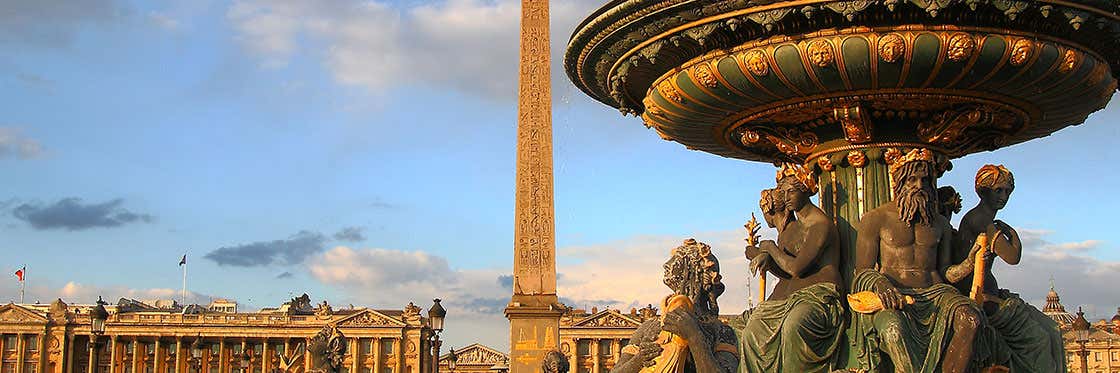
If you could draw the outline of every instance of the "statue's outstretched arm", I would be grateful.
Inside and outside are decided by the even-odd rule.
[[[1007,240],[996,240],[993,249],[997,255],[1010,265],[1016,265],[1021,261],[1022,247],[1020,239],[1016,231],[1011,227],[1000,220],[995,220],[993,223],[998,231],[1004,235]]]

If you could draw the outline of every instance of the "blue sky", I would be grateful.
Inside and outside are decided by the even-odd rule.
[[[507,344],[500,308],[510,294],[502,277],[510,273],[513,217],[517,0],[376,1],[87,1],[78,6],[47,0],[4,5],[15,10],[0,15],[0,168],[0,269],[10,273],[25,263],[29,270],[29,301],[48,301],[57,296],[77,303],[104,297],[169,298],[180,287],[179,256],[188,253],[192,300],[229,296],[252,308],[271,306],[304,292],[337,305],[401,308],[410,300],[426,308],[434,296],[446,298],[452,313],[447,337],[454,346],[479,341],[500,348]],[[745,306],[745,263],[741,258],[742,223],[757,206],[758,190],[773,185],[773,166],[720,158],[661,140],[634,119],[588,99],[554,69],[555,182],[561,294],[578,306],[630,307],[655,302],[663,292],[656,276],[664,253],[682,239],[693,236],[718,248],[730,287],[723,309],[736,312]],[[1080,125],[1032,142],[960,159],[941,181],[962,191],[966,210],[977,203],[971,189],[973,172],[985,163],[1005,163],[1015,174],[1018,188],[1000,218],[1024,232],[1029,252],[1021,268],[999,268],[1002,283],[1036,302],[1043,298],[1052,274],[1068,308],[1084,304],[1093,316],[1109,317],[1120,303],[1120,256],[1115,248],[1120,236],[1109,217],[1120,205],[1115,196],[1119,110],[1115,103]],[[599,4],[593,0],[553,1],[554,56],[558,56],[573,26]],[[18,298],[14,276],[0,283],[0,301]]]

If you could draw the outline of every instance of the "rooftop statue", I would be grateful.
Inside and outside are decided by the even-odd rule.
[[[664,283],[674,292],[662,301],[662,318],[647,320],[634,332],[611,373],[670,373],[695,372],[732,373],[737,371],[739,360],[734,331],[718,319],[719,311],[717,299],[725,289],[721,279],[718,259],[712,254],[709,246],[693,239],[688,239],[680,246],[672,250],[671,258],[664,264]]]
[[[885,371],[890,365],[898,372],[966,372],[970,366],[976,333],[981,326],[980,311],[969,299],[943,280],[941,270],[949,266],[952,240],[951,226],[944,216],[936,213],[935,168],[931,153],[925,149],[915,149],[903,156],[896,150],[887,158],[893,182],[893,200],[865,214],[859,224],[856,251],[856,269],[852,292],[873,291],[882,302],[884,309],[871,313],[853,314],[855,350],[862,369],[870,371]],[[889,363],[881,360],[881,351],[889,357]]]
[[[839,241],[837,229],[831,218],[808,200],[817,190],[815,181],[809,170],[787,163],[777,172],[777,189],[763,191],[762,201],[763,215],[769,226],[779,228],[778,241],[768,240],[747,247],[746,252],[751,261],[752,272],[769,271],[778,277],[779,281],[769,298],[730,323],[735,330],[740,342],[740,372],[830,372],[837,366],[833,356],[841,342],[844,311],[840,296],[842,279],[837,268],[839,261]]]
[[[953,260],[956,264],[946,272],[946,278],[957,285],[959,290],[972,292],[973,287],[978,290],[971,298],[981,304],[989,326],[981,335],[982,344],[991,350],[984,354],[977,354],[985,366],[993,364],[1008,367],[1015,372],[1065,372],[1066,368],[1062,337],[1055,322],[1036,308],[1023,301],[1018,294],[999,288],[992,270],[993,256],[997,256],[1010,265],[1017,265],[1021,259],[1022,247],[1018,234],[1012,227],[994,217],[1005,206],[1015,186],[1013,174],[1001,165],[986,165],[977,170],[975,188],[981,202],[963,216],[960,228],[960,239],[954,247]],[[976,255],[981,255],[983,266],[977,269],[976,263]],[[978,281],[974,277],[974,273],[983,277]]]

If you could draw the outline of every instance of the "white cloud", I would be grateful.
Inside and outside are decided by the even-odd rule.
[[[452,268],[445,258],[422,252],[374,248],[360,249],[338,246],[309,261],[308,265],[311,275],[320,282],[341,289],[347,298],[341,301],[360,304],[376,301],[375,307],[402,307],[410,301],[424,308],[430,307],[432,298],[443,298],[442,304],[449,312],[446,338],[451,344],[480,342],[492,346],[503,346],[508,343],[508,336],[504,332],[508,327],[502,312],[511,295],[509,288],[502,284],[499,277],[507,273],[502,271],[481,269],[462,270]]]
[[[42,146],[38,141],[25,137],[19,129],[0,127],[0,159],[11,157],[15,157],[19,159],[26,159],[35,158],[43,154]]]
[[[60,299],[70,304],[91,304],[101,297],[107,302],[114,304],[121,298],[133,299],[142,301],[163,300],[173,300],[182,302],[182,294],[180,289],[160,288],[134,288],[116,285],[106,286],[86,284],[70,281],[58,288],[43,284],[51,283],[50,279],[39,277],[34,285],[26,287],[25,302],[30,303],[49,303],[56,299]],[[0,302],[19,302],[19,285],[12,282],[5,281],[0,287]],[[207,305],[215,296],[210,295],[187,291],[187,303]]]
[[[363,87],[373,92],[380,92],[403,84],[419,84],[505,99],[514,97],[517,83],[518,41],[520,2],[515,0],[451,0],[404,8],[377,1],[353,0],[314,1],[310,0],[285,0],[281,1],[241,0],[232,5],[226,16],[238,32],[237,39],[268,67],[283,67],[296,53],[307,52],[320,61],[338,83]],[[559,60],[571,29],[599,3],[587,0],[552,2],[552,46],[554,82],[563,79]]]
[[[148,19],[157,26],[167,31],[174,31],[178,30],[180,26],[180,22],[176,19],[164,13],[160,12],[153,11],[148,14]]]

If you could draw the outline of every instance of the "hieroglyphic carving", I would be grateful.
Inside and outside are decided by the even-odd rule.
[[[515,294],[555,294],[555,265],[552,148],[549,36],[549,13],[547,0],[522,0],[518,121],[518,144],[517,149],[514,290]]]

